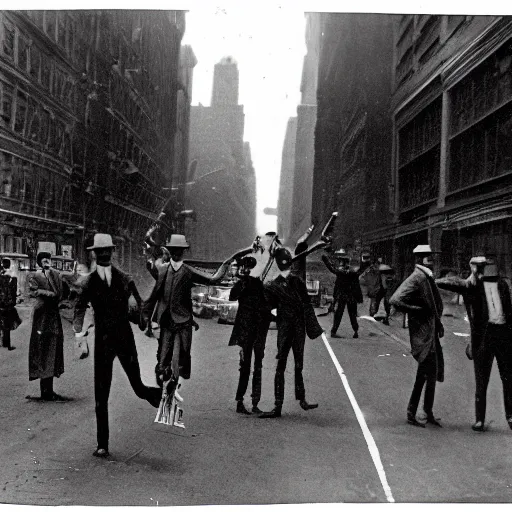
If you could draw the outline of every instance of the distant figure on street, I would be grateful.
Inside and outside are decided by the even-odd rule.
[[[425,423],[417,421],[416,414],[423,388],[426,382],[424,400],[424,411],[426,415],[426,422],[441,427],[433,412],[433,407],[435,395],[436,381],[444,382],[444,362],[442,350],[439,339],[444,336],[444,329],[441,320],[443,309],[443,304],[432,274],[433,264],[432,252],[429,245],[418,245],[414,250],[416,264],[413,273],[400,285],[391,298],[390,303],[399,310],[407,312],[412,355],[418,362],[416,378],[407,411],[407,420],[410,425],[425,427]]]
[[[1,262],[0,273],[0,338],[1,346],[11,351],[15,349],[11,344],[11,330],[15,330],[21,323],[21,320],[15,307],[17,296],[17,278],[10,274],[11,260],[7,258],[3,258]]]
[[[240,259],[238,263],[238,280],[230,291],[229,300],[233,301],[237,300],[239,305],[229,343],[230,346],[238,345],[240,347],[239,380],[235,398],[237,404],[236,413],[251,414],[244,406],[244,397],[247,390],[250,375],[252,354],[254,353],[254,365],[252,383],[252,413],[262,413],[258,406],[261,397],[262,369],[267,333],[269,328],[271,315],[266,305],[263,282],[258,278],[250,275],[250,270],[256,266],[256,260],[251,256],[247,256]]]
[[[32,328],[29,347],[29,380],[40,379],[40,385],[41,397],[35,397],[28,396],[25,398],[34,400],[60,402],[72,400],[53,392],[53,377],[60,377],[64,372],[63,333],[59,307],[59,303],[62,298],[63,290],[62,278],[59,272],[51,268],[51,254],[47,252],[38,252],[36,260],[41,269],[29,275],[28,280],[29,296],[36,299],[34,306],[32,318]]]
[[[164,267],[170,261],[171,257],[169,251],[164,247],[160,247],[156,249],[155,248],[153,257],[147,260],[146,267],[155,280],[158,278],[159,269]],[[149,322],[148,320],[147,329],[145,335],[149,337],[154,337],[153,330],[152,321],[151,318]]]
[[[378,267],[378,283],[376,287],[377,288],[375,294],[372,294],[370,305],[370,316],[377,319],[376,316],[379,310],[381,301],[383,301],[386,316],[384,318],[382,322],[385,325],[389,325],[390,307],[389,298],[390,298],[393,285],[393,280],[394,270],[388,265],[382,263]]]
[[[275,251],[275,259],[280,273],[274,280],[265,285],[265,295],[267,302],[267,307],[271,310],[277,308],[277,327],[278,331],[277,342],[277,364],[274,384],[275,398],[275,406],[273,410],[260,415],[260,418],[276,418],[281,416],[284,397],[285,375],[287,360],[290,350],[293,352],[295,365],[295,397],[299,402],[302,409],[307,410],[316,408],[319,404],[311,404],[306,401],[304,383],[302,373],[306,333],[310,339],[314,339],[321,335],[323,331],[319,324],[310,300],[305,283],[301,278],[291,273],[292,255],[286,248],[280,248]]]
[[[96,258],[96,269],[83,279],[75,308],[73,326],[76,338],[87,337],[87,331],[83,332],[84,318],[88,304],[92,304],[95,321],[94,368],[95,406],[97,425],[97,448],[92,455],[102,458],[109,457],[109,429],[108,406],[112,377],[114,358],[118,358],[136,395],[140,398],[146,400],[155,408],[159,407],[161,396],[161,388],[145,386],[142,381],[135,342],[129,319],[129,299],[132,295],[140,306],[142,301],[132,278],[111,264],[111,260],[114,247],[110,234],[94,234],[94,244],[86,249],[95,252]]]
[[[471,330],[471,355],[473,359],[476,385],[475,402],[476,421],[471,428],[476,431],[485,431],[486,397],[488,384],[494,359],[496,357],[503,388],[505,414],[508,425],[512,430],[512,306],[509,286],[505,280],[500,277],[495,263],[490,259],[483,256],[475,256],[470,260],[471,274],[466,280],[459,277],[446,277],[435,281],[440,288],[462,294],[467,311]]]
[[[175,382],[179,388],[178,379],[189,379],[191,370],[191,358],[192,330],[195,323],[193,319],[191,291],[194,285],[198,284],[209,285],[220,283],[226,272],[231,261],[252,251],[252,247],[244,250],[225,260],[214,275],[197,270],[183,262],[184,251],[190,247],[184,235],[174,233],[166,247],[170,251],[171,261],[159,268],[157,279],[149,297],[143,304],[142,311],[141,329],[143,330],[154,314],[155,321],[160,325],[160,336],[158,341],[157,362],[155,370],[158,385],[163,387],[165,382]]]
[[[331,330],[331,338],[342,338],[337,333],[345,308],[347,308],[351,324],[354,332],[353,338],[358,338],[358,333],[359,327],[357,319],[357,304],[363,302],[361,289],[357,272],[351,270],[349,264],[350,258],[342,248],[333,253],[337,261],[336,267],[326,255],[322,255],[322,260],[330,272],[336,275],[336,279],[334,287],[332,309],[334,309],[334,318]]]

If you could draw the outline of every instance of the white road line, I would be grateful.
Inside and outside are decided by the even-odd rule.
[[[361,411],[349,385],[348,380],[326,337],[325,333],[322,333],[322,338],[341,379],[351,404],[361,428],[374,464],[377,471],[388,502],[393,503],[395,502],[389,485],[386,476],[381,460],[378,448],[368,427]]]

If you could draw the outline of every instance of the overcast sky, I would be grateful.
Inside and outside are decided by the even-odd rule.
[[[232,55],[238,63],[240,79],[239,103],[244,106],[245,118],[244,140],[250,142],[257,183],[257,228],[259,233],[276,229],[276,217],[263,215],[264,207],[277,207],[279,179],[283,141],[288,117],[296,115],[297,106],[300,102],[300,84],[303,59],[306,52],[305,39],[305,20],[303,12],[290,6],[267,5],[263,8],[242,3],[240,7],[208,7],[206,3],[199,9],[194,9],[187,13],[186,28],[183,44],[190,44],[198,60],[194,71],[192,104],[210,105],[214,66],[222,57]]]

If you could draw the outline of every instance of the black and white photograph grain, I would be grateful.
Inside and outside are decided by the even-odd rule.
[[[512,6],[496,3],[298,0],[152,0],[69,2],[4,0],[0,18],[0,507],[176,507],[180,510],[330,510],[392,506],[505,507],[512,499]]]

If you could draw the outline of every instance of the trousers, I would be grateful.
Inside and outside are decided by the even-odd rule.
[[[488,323],[482,344],[479,347],[473,350],[473,359],[475,374],[476,391],[475,394],[475,403],[476,421],[485,421],[486,409],[486,395],[494,358],[496,358],[498,368],[502,382],[505,413],[507,420],[512,418],[512,329],[505,325],[497,325]]]
[[[97,441],[98,447],[108,450],[109,436],[108,401],[111,387],[114,358],[118,357],[120,363],[127,376],[132,387],[137,397],[147,400],[153,407],[158,407],[161,399],[161,390],[157,387],[149,387],[144,385],[141,379],[140,370],[136,348],[134,340],[118,340],[103,335],[103,339],[96,339],[94,351],[94,370],[95,404],[97,427]]]
[[[384,300],[384,306],[387,319],[390,315],[390,305],[388,297],[385,289],[381,288],[377,293],[376,296],[370,299],[370,306],[369,315],[373,317],[378,312],[380,305],[381,301]]]
[[[262,364],[264,356],[265,346],[265,339],[261,340],[261,336],[252,344],[248,344],[240,349],[239,380],[235,400],[238,401],[243,400],[247,390],[250,376],[252,355],[254,352],[254,363],[252,383],[252,392],[251,396],[253,405],[257,405],[259,403],[261,396],[262,372]]]
[[[427,415],[431,415],[432,413],[435,395],[438,368],[437,367],[437,358],[436,353],[432,350],[424,360],[418,364],[417,372],[415,381],[407,410],[408,414],[415,416],[417,411],[423,388],[425,385],[424,404],[424,410]]]
[[[336,333],[340,325],[346,305],[348,312],[349,316],[352,328],[353,328],[354,332],[357,332],[359,327],[357,320],[357,303],[355,302],[339,299],[337,305],[334,315],[333,324],[331,329],[331,333],[334,334]]]

